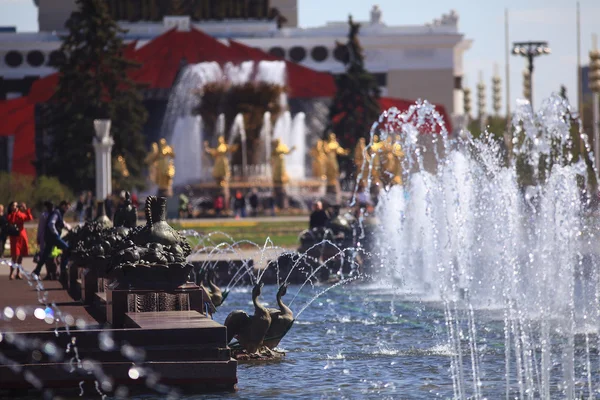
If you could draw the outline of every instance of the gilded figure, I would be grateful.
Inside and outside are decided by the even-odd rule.
[[[205,152],[213,157],[214,161],[213,171],[212,174],[217,183],[222,187],[226,185],[230,178],[231,174],[228,156],[228,154],[233,153],[238,149],[239,145],[228,145],[225,141],[224,136],[218,136],[218,145],[214,148],[209,147],[208,141],[204,141]]]
[[[286,184],[289,180],[286,169],[284,157],[296,149],[294,145],[291,149],[279,139],[274,139],[273,141],[271,158],[272,170],[272,177],[274,185],[279,185]]]
[[[312,160],[312,170],[313,176],[321,180],[325,180],[326,178],[325,170],[326,166],[327,156],[324,149],[325,142],[322,140],[318,140],[315,145],[310,151],[310,153]]]
[[[342,148],[337,139],[335,133],[329,133],[328,140],[324,147],[324,151],[326,155],[326,177],[328,185],[337,185],[339,177],[339,166],[337,158],[339,155],[345,156],[349,154],[350,150]]]

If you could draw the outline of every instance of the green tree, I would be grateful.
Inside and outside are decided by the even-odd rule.
[[[94,187],[95,177],[95,165],[93,143],[94,132],[93,119],[108,118],[112,120],[111,133],[115,142],[112,152],[113,158],[123,154],[131,176],[127,178],[114,173],[114,179],[127,181],[119,181],[121,187],[143,186],[142,172],[145,149],[142,129],[148,115],[143,105],[139,86],[129,78],[129,72],[138,65],[123,57],[124,45],[120,35],[125,33],[110,16],[104,0],[77,0],[78,11],[73,12],[66,24],[69,34],[64,38],[60,49],[65,55],[65,62],[59,66],[59,83],[56,92],[50,101],[48,110],[43,117],[42,125],[51,139],[51,151],[46,152],[48,158],[42,161],[45,173],[55,176],[74,190],[88,190]]]
[[[330,107],[329,116],[331,123],[330,129],[336,133],[341,145],[346,148],[353,148],[360,137],[369,138],[370,126],[379,118],[380,108],[378,100],[380,96],[380,89],[375,77],[365,69],[363,52],[358,37],[360,24],[354,23],[351,16],[349,16],[349,27],[348,40],[346,44],[337,43],[335,53],[346,66],[346,72],[336,77],[336,94]]]

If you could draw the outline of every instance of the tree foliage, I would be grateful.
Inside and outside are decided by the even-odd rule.
[[[363,52],[358,37],[361,24],[355,23],[349,15],[349,27],[348,40],[346,44],[337,43],[335,51],[342,59],[346,67],[346,72],[336,77],[336,83],[337,91],[330,108],[331,130],[337,135],[341,145],[346,148],[353,148],[360,137],[368,138],[371,125],[376,121],[380,113],[380,108],[378,100],[380,96],[380,89],[375,77],[365,69]]]
[[[110,16],[104,0],[77,0],[78,11],[73,12],[66,24],[69,33],[63,40],[61,48],[66,60],[59,66],[59,85],[43,117],[42,125],[51,139],[51,151],[47,152],[49,159],[41,161],[45,166],[44,171],[50,175],[56,176],[74,190],[89,190],[95,186],[95,161],[93,145],[94,129],[93,120],[107,118],[112,120],[111,133],[115,142],[112,153],[114,159],[121,155],[125,158],[130,175],[126,178],[113,173],[113,179],[122,187],[139,186],[143,184],[141,179],[145,149],[142,131],[147,116],[139,86],[129,78],[129,72],[138,65],[124,57],[125,46],[120,36],[124,32]]]

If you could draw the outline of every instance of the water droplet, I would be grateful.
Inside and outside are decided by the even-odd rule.
[[[46,316],[46,312],[41,308],[36,308],[34,312],[35,319],[36,318],[40,320],[44,320]]]
[[[87,324],[85,320],[81,319],[77,319],[76,322],[76,326],[78,329],[82,329],[82,330],[86,328]]]
[[[16,315],[19,320],[24,321],[26,318],[27,314],[24,308],[18,307],[16,311]]]
[[[128,372],[128,375],[131,379],[136,380],[140,377],[140,372],[137,367],[134,366],[130,368]]]
[[[5,307],[3,313],[3,314],[5,318],[10,320],[11,319],[14,317],[14,310],[10,307]]]
[[[42,358],[42,353],[38,350],[33,350],[32,353],[32,359],[35,361],[39,362]]]
[[[106,331],[104,331],[100,333],[99,338],[99,346],[102,351],[109,351],[113,349],[115,345],[114,341],[110,333]]]
[[[55,344],[50,342],[48,342],[44,345],[43,349],[44,353],[45,353],[50,356],[54,356],[56,354],[57,350],[57,348]]]

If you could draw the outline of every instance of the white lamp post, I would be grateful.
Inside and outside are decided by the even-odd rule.
[[[96,198],[100,201],[102,201],[108,197],[112,192],[112,176],[111,153],[114,142],[110,134],[111,120],[94,120],[94,126],[96,134],[93,140],[93,145],[95,150],[96,166]]]

